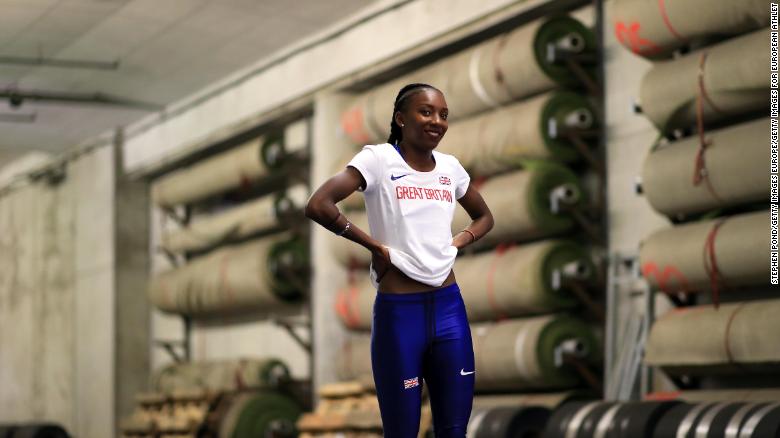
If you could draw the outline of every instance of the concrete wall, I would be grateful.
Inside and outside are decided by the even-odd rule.
[[[114,427],[114,262],[114,183],[113,150],[105,147],[67,166],[65,180],[51,187],[42,181],[0,196],[0,361],[0,421],[57,421],[80,437],[105,437],[113,435]]]

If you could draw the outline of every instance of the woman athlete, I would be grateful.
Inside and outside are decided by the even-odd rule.
[[[311,197],[306,207],[305,215],[338,235],[360,244],[372,253],[370,276],[378,291],[374,306],[371,343],[371,360],[385,436],[391,438],[412,438],[417,436],[420,419],[422,378],[429,388],[435,437],[464,437],[472,406],[475,371],[471,335],[464,306],[452,267],[458,250],[474,242],[486,234],[493,226],[493,217],[480,194],[470,184],[470,177],[455,157],[434,150],[447,130],[448,109],[443,94],[432,86],[425,84],[410,84],[401,89],[395,101],[388,143],[364,146],[343,171],[327,180]],[[335,205],[357,190],[364,193],[371,236],[351,224]],[[453,237],[450,231],[456,199],[472,218],[471,224]]]

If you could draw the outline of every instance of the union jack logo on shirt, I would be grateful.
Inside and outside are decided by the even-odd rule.
[[[404,389],[408,389],[419,386],[418,376],[413,378],[404,380],[403,382],[404,386]]]
[[[451,181],[449,177],[445,176],[440,176],[439,179],[440,184],[447,185],[451,185]]]

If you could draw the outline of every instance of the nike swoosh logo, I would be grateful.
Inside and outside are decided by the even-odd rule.
[[[398,179],[402,178],[409,175],[410,174],[398,175],[400,176],[395,176],[391,174],[390,178],[391,178],[392,181],[394,181]]]
[[[476,371],[465,372],[464,369],[462,369],[460,370],[460,374],[461,376],[465,376],[476,373],[474,372]]]

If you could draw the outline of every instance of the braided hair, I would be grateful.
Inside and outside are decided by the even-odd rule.
[[[393,145],[395,145],[401,142],[403,138],[401,127],[395,122],[395,113],[404,109],[409,97],[426,89],[430,89],[441,92],[439,90],[431,85],[423,83],[413,83],[405,86],[400,90],[395,100],[391,121],[391,128],[390,135],[387,142]]]

